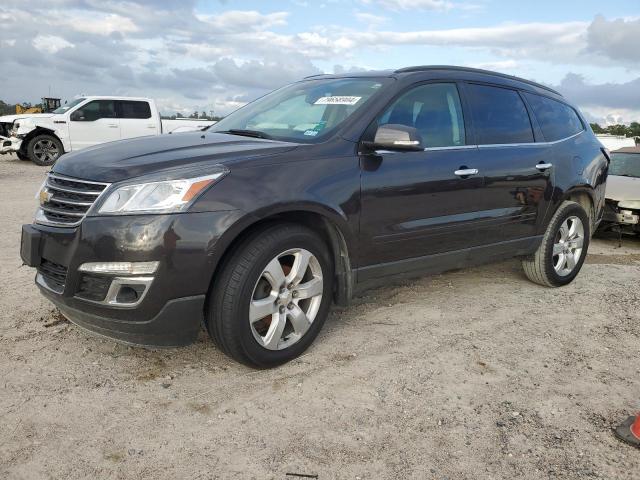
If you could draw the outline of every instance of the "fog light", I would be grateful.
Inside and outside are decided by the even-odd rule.
[[[119,290],[116,297],[116,303],[124,304],[128,304],[137,302],[144,291],[146,286],[140,285],[122,285]]]
[[[82,264],[78,270],[82,272],[97,273],[120,275],[136,275],[153,274],[157,269],[159,262],[157,261],[153,261],[149,262],[91,262]]]

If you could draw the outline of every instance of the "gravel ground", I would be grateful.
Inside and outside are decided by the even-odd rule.
[[[625,239],[620,249],[615,239],[595,239],[584,269],[573,284],[560,289],[543,288],[526,281],[517,260],[420,279],[369,292],[348,309],[334,309],[315,345],[302,357],[278,369],[257,372],[234,363],[221,354],[203,332],[196,344],[182,349],[152,351],[128,347],[90,336],[62,319],[33,285],[34,270],[22,266],[19,257],[20,224],[30,222],[35,206],[34,195],[47,170],[14,158],[0,155],[0,219],[4,227],[0,239],[0,478],[272,479],[299,478],[286,473],[316,475],[320,479],[438,479],[639,478],[640,451],[616,441],[610,429],[640,407],[640,240]]]

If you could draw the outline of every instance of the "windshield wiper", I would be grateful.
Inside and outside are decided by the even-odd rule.
[[[230,130],[216,132],[214,133],[219,133],[235,135],[251,137],[255,138],[268,139],[272,139],[271,136],[263,132],[255,130],[243,129],[228,129]]]

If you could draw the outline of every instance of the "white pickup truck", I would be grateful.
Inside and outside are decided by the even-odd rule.
[[[31,114],[0,116],[0,154],[15,152],[21,160],[30,160],[39,165],[52,165],[62,154],[103,143],[130,138],[188,131],[199,130],[211,125],[216,122],[202,119],[185,119],[167,120],[161,119],[154,101],[147,98],[104,96],[82,96],[47,114]]]

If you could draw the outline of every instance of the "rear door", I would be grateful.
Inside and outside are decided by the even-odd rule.
[[[149,102],[144,101],[122,100],[117,100],[116,106],[120,123],[121,138],[125,139],[146,136],[158,135],[159,122],[153,117],[151,108]]]
[[[115,104],[113,100],[92,100],[79,108],[70,114],[69,130],[69,134],[72,150],[77,150],[91,146],[120,139],[120,122],[116,115]]]
[[[475,244],[475,230],[469,225],[485,220],[486,212],[477,211],[483,197],[483,174],[471,173],[478,168],[479,157],[477,146],[467,144],[467,132],[458,89],[456,83],[439,83],[427,83],[411,87],[399,96],[376,120],[376,125],[399,124],[416,128],[422,136],[425,151],[379,151],[361,155],[361,265],[365,267],[359,275],[360,281],[394,272],[395,264],[398,271],[406,271],[406,259],[466,248]],[[377,264],[388,264],[388,268],[373,268]]]
[[[532,118],[519,91],[501,86],[471,83],[465,83],[464,88],[470,111],[479,153],[478,167],[484,178],[484,190],[476,209],[493,213],[490,220],[476,226],[476,234],[480,244],[490,244],[520,239],[536,235],[538,222],[542,220],[550,201],[553,187],[553,170],[549,156],[549,146],[543,142],[536,143]]]

